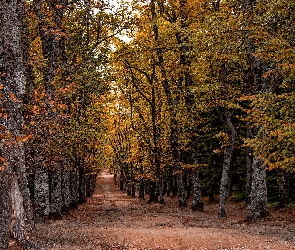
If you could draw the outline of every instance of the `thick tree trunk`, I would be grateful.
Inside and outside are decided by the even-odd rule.
[[[25,68],[23,64],[23,52],[21,36],[22,20],[24,13],[24,1],[18,0],[2,0],[0,3],[0,80],[1,91],[0,106],[1,111],[0,124],[1,130],[0,161],[0,249],[8,249],[10,236],[19,242],[25,248],[35,248],[34,237],[34,228],[32,211],[27,184],[25,165],[24,145],[22,141],[23,133],[22,128],[24,120],[22,114],[22,102],[25,90]]]

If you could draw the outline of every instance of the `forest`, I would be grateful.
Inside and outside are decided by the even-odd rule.
[[[36,226],[50,220],[59,220],[76,209],[94,194],[98,173],[104,169],[109,169],[119,190],[148,204],[166,204],[172,197],[176,208],[190,210],[196,214],[203,213],[210,202],[218,204],[216,219],[228,219],[227,203],[233,201],[248,209],[242,221],[250,224],[271,218],[271,209],[294,209],[295,199],[295,11],[295,2],[288,0],[83,0],[0,0],[0,7],[0,210],[0,249],[9,249],[12,238],[25,249],[37,249]]]

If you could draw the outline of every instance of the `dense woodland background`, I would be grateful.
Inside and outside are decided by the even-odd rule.
[[[249,210],[246,220],[252,222],[268,217],[268,206],[291,207],[295,199],[294,187],[295,115],[294,87],[295,79],[295,16],[295,2],[284,0],[223,0],[159,0],[114,2],[95,0],[2,0],[0,4],[0,85],[1,98],[0,193],[0,249],[7,249],[10,235],[22,243],[25,248],[34,247],[34,221],[43,221],[49,218],[59,218],[93,193],[96,174],[101,168],[110,168],[113,172],[120,189],[149,202],[165,202],[165,196],[177,195],[179,207],[190,205],[193,210],[204,211],[203,197],[209,197],[210,201],[219,200],[219,218],[226,217],[226,200],[230,197],[248,206]],[[186,204],[191,195],[193,204]]]

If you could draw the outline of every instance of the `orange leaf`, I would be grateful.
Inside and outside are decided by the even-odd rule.
[[[67,109],[69,107],[65,104],[58,104],[58,107],[61,109]]]
[[[28,142],[29,140],[33,138],[33,135],[31,134],[29,135],[23,139],[24,142]]]
[[[19,142],[23,141],[22,140],[22,138],[21,137],[17,135],[16,137],[16,141]]]
[[[13,93],[11,92],[10,91],[9,95],[14,102],[18,101],[17,100],[17,99]]]

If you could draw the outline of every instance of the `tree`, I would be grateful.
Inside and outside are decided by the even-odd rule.
[[[34,248],[34,227],[32,207],[27,185],[25,162],[24,138],[22,128],[24,119],[22,113],[22,102],[25,90],[26,79],[25,78],[25,68],[23,62],[22,39],[22,19],[24,15],[24,1],[13,0],[15,1],[1,1],[0,6],[0,23],[1,27],[0,36],[0,63],[1,113],[0,124],[1,122],[1,141],[0,152],[1,156],[0,179],[0,184],[1,188],[0,193],[1,200],[0,209],[0,249],[8,249],[10,235],[26,248]]]
[[[251,83],[252,94],[257,95],[265,95],[275,92],[280,83],[280,75],[278,74],[276,65],[270,61],[266,61],[256,55],[257,47],[254,40],[251,36],[250,32],[252,28],[251,20],[255,19],[255,3],[250,0],[243,0],[243,13],[245,17],[243,25],[245,30],[245,48],[249,63],[251,75]],[[266,172],[263,160],[262,160],[255,151],[252,160],[252,182],[250,198],[250,210],[247,219],[251,221],[255,221],[268,216],[267,203],[267,195]],[[250,138],[253,139],[257,138],[262,129],[262,124],[258,124],[251,127]],[[253,110],[257,112],[264,112],[265,108],[264,104],[260,103],[260,104],[253,105]]]

